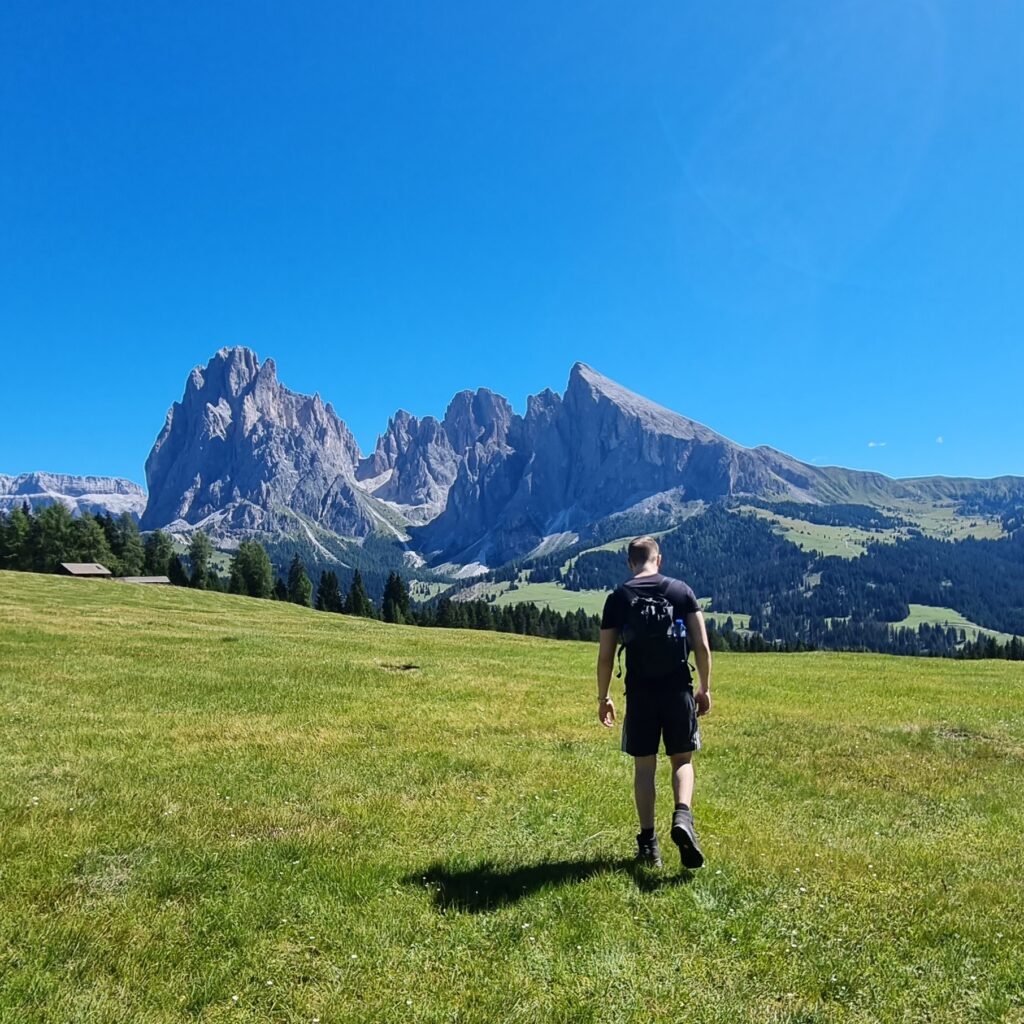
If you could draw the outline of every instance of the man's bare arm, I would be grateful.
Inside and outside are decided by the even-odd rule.
[[[619,633],[618,629],[601,629],[600,634],[600,643],[597,664],[597,681],[598,717],[602,724],[610,728],[614,724],[615,712],[613,703],[608,696]]]
[[[687,637],[695,658],[699,681],[699,685],[695,695],[698,715],[707,714],[711,708],[711,694],[710,690],[711,680],[712,658],[705,625],[702,613],[698,610],[686,616]]]

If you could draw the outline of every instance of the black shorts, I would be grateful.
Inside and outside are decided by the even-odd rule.
[[[670,755],[697,751],[702,747],[692,685],[688,683],[647,683],[628,686],[626,693],[626,711],[622,733],[621,750],[635,758],[657,755],[660,739],[664,739],[665,754]]]

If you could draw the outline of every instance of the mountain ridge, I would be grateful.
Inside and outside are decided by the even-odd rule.
[[[366,456],[330,402],[289,390],[278,379],[273,358],[261,363],[251,348],[221,348],[207,364],[190,371],[182,399],[172,404],[145,466],[150,498],[141,525],[187,532],[200,526],[224,537],[283,530],[296,514],[314,526],[357,539],[384,532],[434,562],[495,564],[522,555],[554,535],[578,533],[601,520],[661,499],[666,507],[743,496],[803,502],[920,500],[1024,492],[1024,478],[1006,477],[992,481],[934,477],[901,480],[868,471],[810,465],[767,445],[747,448],[704,425],[632,391],[580,361],[573,364],[563,394],[547,389],[528,397],[524,414],[515,413],[507,399],[486,387],[456,393],[441,416],[417,417],[399,408]]]
[[[60,501],[73,512],[108,513],[118,515],[126,512],[138,519],[143,513],[148,498],[142,488],[132,481],[118,477],[80,475],[34,471],[15,475],[0,474],[0,511],[8,510],[27,501],[33,507],[40,507]]]

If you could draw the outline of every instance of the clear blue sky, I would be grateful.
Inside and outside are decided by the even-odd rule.
[[[527,393],[562,388],[575,359],[746,444],[769,443],[801,458],[904,475],[1024,473],[1024,252],[1024,6],[1014,0],[963,3],[899,0],[667,3],[91,3],[6,0],[0,10],[0,473],[39,469],[124,475],[142,482],[146,455],[190,369],[225,344],[245,344],[276,360],[284,383],[331,400],[367,450],[395,408],[440,415],[454,391],[486,384],[523,409]]]

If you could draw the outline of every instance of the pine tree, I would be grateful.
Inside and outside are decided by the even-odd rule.
[[[71,548],[72,530],[73,519],[71,513],[63,503],[58,501],[33,514],[30,524],[28,542],[31,552],[32,569],[37,572],[51,573],[57,570],[61,562],[70,561],[68,554]]]
[[[321,611],[334,612],[340,612],[342,608],[342,599],[337,576],[333,570],[323,570],[321,575],[317,589],[316,608]]]
[[[236,595],[247,596],[248,592],[247,584],[242,569],[240,552],[242,551],[240,546],[232,556],[229,565],[229,592]]]
[[[280,601],[287,601],[288,597],[287,586],[283,578],[278,577],[274,583],[273,596],[274,599]]]
[[[370,618],[374,617],[374,607],[366,591],[360,571],[356,569],[354,573],[352,582],[342,610],[347,614]]]
[[[293,603],[307,607],[311,606],[312,590],[312,584],[307,574],[304,566],[297,552],[293,557],[289,570],[287,589],[288,600]]]
[[[148,575],[169,575],[169,562],[174,553],[173,542],[167,534],[160,530],[155,530],[148,534],[144,543],[144,572]]]
[[[229,581],[229,592],[260,598],[269,598],[273,595],[274,581],[273,569],[268,554],[260,543],[254,540],[241,541],[231,561]]]
[[[88,513],[84,513],[72,522],[69,541],[69,547],[66,553],[67,561],[94,562],[109,567],[114,561],[105,532],[94,517]]]
[[[116,568],[119,575],[126,576],[137,576],[142,574],[145,560],[145,554],[142,542],[136,522],[129,513],[125,512],[116,520],[116,534],[119,541],[114,552],[117,557],[117,564]]]
[[[449,628],[453,626],[452,615],[452,611],[453,603],[449,597],[443,597],[438,600],[436,608],[435,621],[436,626],[445,628]]]
[[[191,569],[190,580],[190,586],[200,589],[205,589],[207,585],[210,561],[213,555],[213,546],[208,536],[201,531],[196,531],[193,535],[189,549],[189,556]]]
[[[117,558],[119,554],[121,538],[117,527],[117,523],[109,511],[104,511],[96,517],[98,523],[103,530],[106,536],[108,544],[113,554],[113,558]],[[113,565],[107,567],[113,569]]]
[[[30,514],[27,514],[24,507],[15,507],[5,519],[3,530],[3,552],[0,556],[0,568],[16,570],[29,568],[28,563],[28,537],[30,525]]]
[[[403,580],[397,572],[391,572],[386,582],[383,595],[382,608],[382,614],[385,621],[395,623],[403,623],[409,620],[409,593]]]
[[[189,577],[185,570],[181,559],[179,555],[175,553],[170,557],[167,567],[167,575],[172,585],[177,586],[185,587],[189,586]]]

